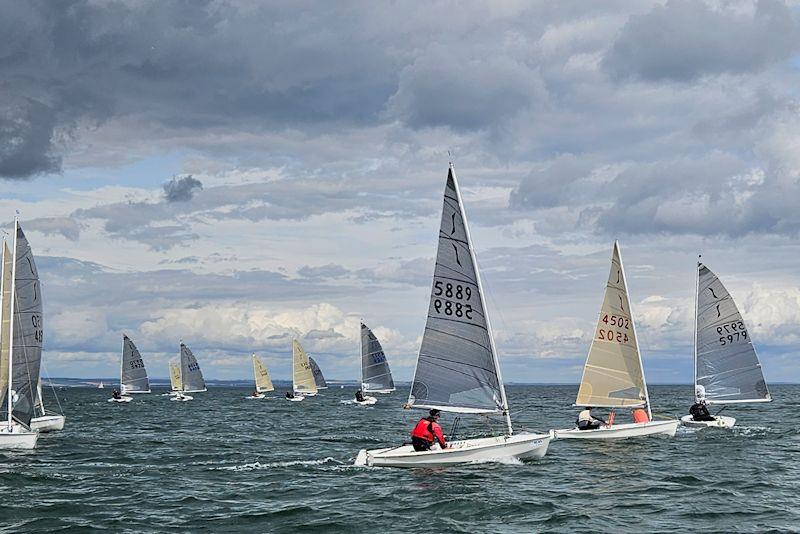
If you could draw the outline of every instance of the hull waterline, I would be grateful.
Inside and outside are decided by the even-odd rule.
[[[604,426],[597,429],[589,430],[580,430],[576,428],[568,429],[556,430],[555,435],[556,439],[570,439],[601,440],[622,439],[663,434],[672,437],[675,435],[679,422],[678,420],[667,420],[665,421],[652,421],[645,423],[633,423],[613,425],[610,427]]]
[[[694,421],[692,415],[686,415],[681,418],[681,423],[685,426],[691,428],[731,428],[735,426],[736,419],[732,417],[722,416],[715,416],[714,421]]]

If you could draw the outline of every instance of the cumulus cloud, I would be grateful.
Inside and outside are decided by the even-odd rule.
[[[195,193],[203,189],[203,185],[201,181],[190,175],[179,178],[174,177],[163,185],[164,195],[167,202],[185,202],[191,200]]]

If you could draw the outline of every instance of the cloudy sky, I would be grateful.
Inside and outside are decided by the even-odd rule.
[[[577,383],[599,312],[614,238],[621,242],[649,382],[690,382],[696,254],[721,277],[739,304],[760,354],[768,381],[800,381],[800,94],[800,3],[776,1],[445,2],[367,2],[87,1],[61,2],[0,0],[0,212],[9,222],[18,209],[44,281],[46,371],[53,376],[116,376],[124,331],[137,343],[153,376],[163,377],[181,339],[193,349],[209,379],[251,377],[249,352],[261,353],[275,378],[289,378],[291,339],[297,336],[331,379],[358,378],[358,323],[362,318],[380,337],[398,379],[410,380],[425,321],[447,165],[452,158],[460,177],[505,378],[510,381]]]

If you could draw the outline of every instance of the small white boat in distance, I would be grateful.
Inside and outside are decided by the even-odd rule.
[[[65,415],[52,412],[46,410],[43,403],[42,386],[41,377],[37,385],[37,402],[36,404],[39,415],[31,419],[30,429],[43,433],[54,431],[59,431],[63,429],[65,424]]]
[[[615,241],[612,254],[610,272],[595,333],[586,361],[575,405],[582,407],[603,407],[612,409],[647,409],[647,421],[616,424],[609,419],[610,424],[594,429],[581,430],[577,427],[555,431],[556,439],[618,439],[663,434],[674,437],[679,423],[677,419],[653,421],[648,394],[628,292],[625,274],[618,243]]]
[[[447,176],[432,287],[425,330],[418,356],[417,365],[407,407],[466,414],[503,415],[507,428],[506,435],[453,441],[444,449],[417,452],[412,445],[359,451],[355,461],[356,466],[418,467],[447,466],[479,461],[538,458],[546,453],[552,434],[513,433],[507,400],[488,316],[480,278],[457,180],[451,163]]]
[[[255,382],[255,392],[249,396],[245,397],[245,399],[263,399],[267,397],[263,393],[274,391],[274,387],[267,369],[259,357],[252,353],[252,359]]]
[[[185,402],[190,401],[194,399],[194,397],[185,394],[179,391],[169,399],[172,401],[183,402]]]
[[[105,387],[102,381],[101,380],[98,386],[97,385],[98,389],[104,389]]]
[[[695,320],[694,357],[695,408],[702,408],[701,404],[726,406],[732,404],[771,402],[772,398],[767,387],[760,362],[741,314],[732,297],[717,276],[698,260],[697,266]],[[736,418],[721,416],[718,412],[707,420],[696,420],[692,414],[681,417],[681,421],[686,427],[703,428],[733,428]],[[704,419],[702,411],[697,410],[700,419]]]
[[[292,344],[293,354],[293,397],[286,397],[288,401],[297,402],[302,401],[305,396],[315,396],[318,390],[312,368],[309,362],[309,358],[297,339],[294,339]]]

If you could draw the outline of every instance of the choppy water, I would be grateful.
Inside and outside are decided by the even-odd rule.
[[[64,432],[42,435],[34,452],[0,454],[0,531],[44,532],[98,530],[111,531],[374,532],[682,532],[686,531],[735,532],[800,531],[800,427],[797,423],[800,386],[773,386],[774,403],[727,408],[726,413],[738,418],[735,430],[680,430],[675,438],[651,438],[611,443],[553,442],[545,459],[529,463],[479,464],[455,468],[406,470],[357,468],[350,466],[358,449],[389,445],[404,440],[420,413],[400,410],[407,391],[382,397],[374,408],[341,403],[352,396],[354,389],[327,389],[321,396],[298,403],[243,400],[248,389],[218,388],[196,396],[192,403],[176,403],[158,395],[140,396],[127,405],[108,404],[109,390],[71,388],[58,392],[68,417]],[[574,386],[510,386],[508,392],[516,429],[566,428],[574,419]],[[692,392],[688,386],[655,386],[650,389],[655,413],[685,415]]]

